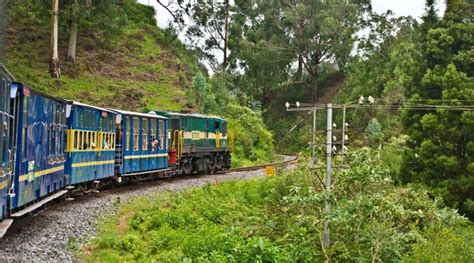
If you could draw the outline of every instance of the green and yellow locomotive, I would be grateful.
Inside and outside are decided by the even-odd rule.
[[[210,173],[225,169],[231,168],[231,157],[230,150],[228,146],[228,139],[227,122],[222,118],[215,116],[208,116],[200,114],[191,114],[172,112],[162,112],[156,111],[152,113],[169,118],[168,134],[169,156],[169,163],[170,167],[174,167],[178,173],[187,175],[195,173]]]

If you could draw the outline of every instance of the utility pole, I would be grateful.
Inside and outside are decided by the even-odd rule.
[[[316,166],[315,162],[316,164],[315,158],[316,160],[315,153],[316,135],[316,117],[317,111],[315,106],[313,109],[313,118],[312,135],[312,156],[311,154],[312,159],[311,164],[311,168],[315,171]]]
[[[332,105],[330,102],[327,106],[327,132],[326,155],[326,177],[325,184],[326,188],[325,209],[325,214],[327,218],[330,212],[330,197],[331,179],[332,145]],[[326,249],[330,246],[330,232],[328,220],[326,219],[324,224],[323,239],[323,244]]]

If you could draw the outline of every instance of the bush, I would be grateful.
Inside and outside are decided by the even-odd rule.
[[[229,105],[226,110],[226,114],[228,121],[228,127],[231,138],[230,141],[230,146],[233,154],[232,157],[233,166],[246,166],[258,163],[266,163],[272,161],[274,157],[273,135],[266,127],[261,116],[258,112],[255,112],[246,107],[235,105]]]
[[[444,208],[441,201],[431,199],[426,189],[411,186],[404,188],[396,187],[388,174],[388,170],[379,157],[379,153],[370,149],[364,149],[351,154],[350,159],[351,170],[335,175],[335,185],[331,193],[331,213],[325,214],[324,209],[325,195],[318,182],[308,175],[309,171],[305,169],[274,177],[211,185],[185,192],[140,199],[126,205],[122,212],[107,224],[93,244],[91,261],[120,258],[124,261],[132,260],[165,262],[220,262],[224,261],[241,262],[320,262],[325,260],[342,261],[449,261],[461,261],[470,262],[474,259],[472,235],[473,227],[452,209]],[[325,221],[329,222],[331,233],[331,246],[326,250],[320,245]],[[120,226],[125,215],[134,214],[127,218],[128,228],[125,232]],[[110,236],[116,237],[115,241],[109,240]]]

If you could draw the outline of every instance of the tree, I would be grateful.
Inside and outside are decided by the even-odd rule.
[[[403,122],[410,139],[408,143],[411,149],[405,153],[402,178],[406,182],[420,182],[429,185],[435,193],[442,196],[448,205],[458,208],[460,212],[474,219],[474,199],[472,195],[474,187],[474,113],[469,111],[459,112],[438,109],[430,111],[418,111],[414,110],[405,112]],[[444,18],[436,23],[433,27],[421,32],[427,35],[421,38],[422,59],[421,66],[422,77],[415,89],[411,91],[411,101],[428,104],[443,104],[453,107],[471,104],[474,99],[474,63],[472,59],[472,48],[474,44],[474,24],[469,12],[465,12],[467,7],[465,1],[448,1],[448,8]],[[454,8],[463,5],[465,8]]]
[[[229,0],[217,1],[208,1],[204,0],[190,1],[179,0],[166,3],[161,0],[156,1],[171,14],[175,23],[181,31],[185,31],[188,42],[193,47],[201,50],[203,57],[207,59],[210,65],[215,72],[221,69],[225,70],[228,66],[229,50],[229,33],[232,17],[232,10]],[[222,61],[220,64],[217,58],[222,56]],[[221,53],[221,55],[215,55],[216,51]]]
[[[75,62],[76,57],[77,35],[77,30],[79,17],[81,13],[80,5],[77,0],[68,1],[66,9],[67,13],[67,24],[69,32],[68,50],[67,53],[66,61],[73,63]],[[87,1],[89,5],[92,1]]]
[[[60,67],[59,57],[58,52],[58,27],[59,19],[58,21],[59,7],[59,0],[52,0],[52,22],[51,37],[50,58],[50,62],[49,67],[50,75],[54,78],[59,78],[61,74]]]
[[[282,14],[282,25],[290,40],[289,46],[296,50],[298,65],[303,67],[306,71],[310,78],[310,84],[312,91],[311,101],[316,102],[318,98],[318,84],[320,73],[320,67],[322,63],[328,62],[332,63],[342,69],[345,67],[353,47],[354,41],[354,35],[359,29],[359,22],[363,13],[370,9],[369,1],[294,1],[284,1],[285,5]]]
[[[262,1],[256,2],[252,5],[247,1],[236,1],[234,21],[230,37],[232,54],[231,61],[231,68],[243,70],[244,74],[240,79],[242,88],[248,94],[259,100],[265,113],[273,97],[281,88],[290,75],[290,64],[294,59],[294,53],[293,49],[287,47],[288,40],[284,31],[281,27],[281,18],[282,6],[279,1]]]

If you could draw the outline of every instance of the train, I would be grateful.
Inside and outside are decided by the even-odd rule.
[[[25,217],[54,200],[68,197],[73,191],[80,191],[85,193],[96,192],[106,186],[114,187],[131,181],[173,177],[178,175],[189,176],[196,174],[207,174],[231,168],[231,153],[228,142],[227,122],[224,118],[196,113],[159,110],[144,112],[135,112],[118,109],[99,107],[48,95],[17,81],[4,65],[0,64],[0,133],[3,137],[0,141],[0,239],[5,234],[15,219]]]

